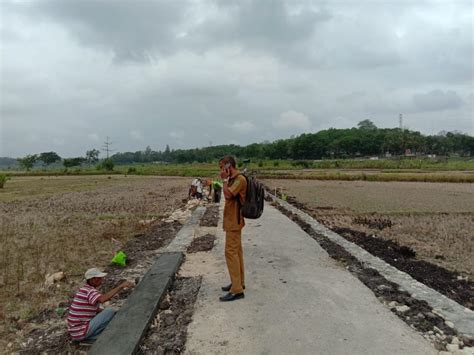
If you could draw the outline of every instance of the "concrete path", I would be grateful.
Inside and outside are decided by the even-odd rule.
[[[196,305],[193,321],[188,327],[187,354],[428,354],[437,353],[430,344],[393,314],[375,298],[372,292],[346,270],[334,262],[320,246],[295,224],[268,204],[260,220],[249,221],[244,231],[244,254],[247,277],[245,299],[227,303],[220,303],[218,298],[222,293],[219,288],[229,282],[224,257],[224,236],[220,227],[215,248],[209,253],[188,254],[186,263],[182,267],[181,272],[184,276],[203,275],[203,281]]]

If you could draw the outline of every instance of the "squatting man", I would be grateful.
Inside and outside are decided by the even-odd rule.
[[[123,290],[134,286],[134,284],[126,281],[103,295],[97,289],[102,283],[104,278],[107,274],[102,272],[96,268],[92,268],[86,271],[85,276],[86,283],[77,291],[69,308],[67,320],[68,326],[68,331],[72,339],[78,341],[86,341],[91,342],[95,341],[115,315],[116,311],[111,308],[100,309],[100,305],[108,301],[119,292]]]

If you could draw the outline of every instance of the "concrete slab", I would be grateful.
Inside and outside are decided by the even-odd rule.
[[[274,196],[270,195],[271,197],[285,208],[296,214],[316,231],[324,235],[332,241],[338,244],[344,248],[361,262],[366,265],[376,270],[388,280],[399,285],[401,290],[407,291],[414,298],[425,301],[432,307],[434,312],[446,320],[452,322],[457,332],[467,338],[474,339],[474,312],[435,290],[416,280],[406,273],[399,270],[355,244],[350,242],[336,233],[328,229],[319,223],[313,218],[304,212]]]
[[[185,353],[192,354],[397,354],[428,354],[437,353],[430,344],[382,305],[362,283],[330,258],[324,250],[295,224],[268,204],[261,219],[248,222],[244,234],[244,254],[247,275],[245,299],[227,303],[220,303],[218,298],[222,293],[219,288],[229,282],[224,257],[224,232],[219,232],[215,248],[209,253],[205,263],[194,261],[190,268],[185,262],[181,270],[203,275],[203,281],[196,305],[193,320],[188,329],[188,339]]]
[[[138,346],[157,310],[158,305],[166,291],[171,281],[182,262],[183,258],[183,253],[179,252],[161,254],[160,255],[122,307],[107,327],[93,346],[90,353],[100,355],[132,354],[137,350]]]
[[[194,237],[195,231],[199,226],[199,221],[206,211],[206,207],[200,206],[193,211],[191,216],[178,233],[171,243],[165,248],[164,252],[185,252],[187,248],[191,243]]]

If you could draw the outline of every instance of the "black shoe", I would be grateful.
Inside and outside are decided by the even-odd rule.
[[[228,293],[226,294],[226,295],[219,298],[220,300],[220,301],[224,302],[237,300],[245,297],[243,292],[241,293],[236,294]]]
[[[232,286],[232,284],[230,284],[227,286],[221,287],[222,291],[227,292],[229,292]],[[244,291],[245,290],[245,286],[243,286]]]

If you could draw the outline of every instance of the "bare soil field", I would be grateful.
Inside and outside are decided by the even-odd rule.
[[[143,236],[159,219],[167,216],[175,209],[182,206],[187,194],[188,178],[175,178],[128,176],[109,176],[39,177],[12,178],[0,193],[0,336],[0,349],[5,349],[3,342],[10,340],[31,320],[43,317],[45,310],[57,309],[61,313],[61,303],[66,302],[81,280],[85,270],[91,266],[106,267],[115,253],[127,244],[133,262],[133,239]],[[51,285],[45,285],[46,275],[60,271],[64,272],[65,278]]]
[[[392,240],[415,251],[418,259],[430,262],[453,271],[457,271],[471,279],[474,274],[474,188],[473,184],[396,182],[334,181],[280,180],[264,180],[265,184],[272,189],[277,188],[287,196],[292,196],[310,213],[319,221],[331,229],[348,229],[387,240]]]

